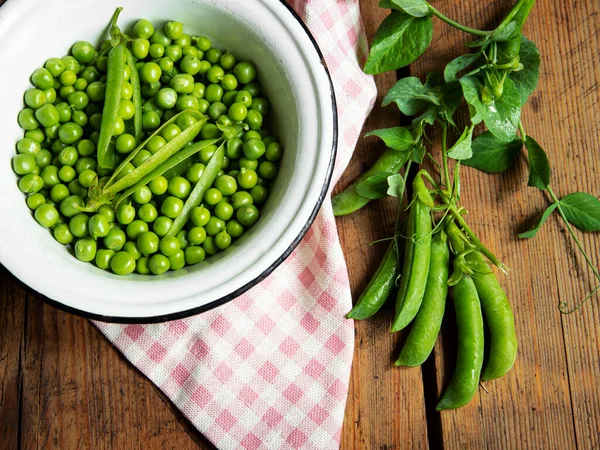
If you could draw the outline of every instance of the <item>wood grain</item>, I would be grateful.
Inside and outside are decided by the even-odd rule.
[[[562,316],[556,308],[559,300],[574,305],[594,286],[593,278],[557,217],[552,217],[534,240],[520,241],[515,234],[528,228],[549,202],[537,189],[526,188],[527,166],[523,157],[509,173],[491,176],[464,169],[462,201],[469,211],[468,221],[478,234],[512,269],[509,276],[499,275],[515,310],[520,347],[516,367],[504,379],[488,382],[470,405],[455,412],[434,413],[435,403],[450,378],[454,366],[456,333],[451,305],[433,355],[421,369],[397,369],[391,364],[404,335],[390,335],[391,306],[371,320],[356,323],[356,349],[341,445],[343,449],[600,449],[600,313],[597,297],[571,316]],[[0,449],[32,448],[69,449],[212,448],[158,393],[151,383],[127,363],[88,321],[47,306],[38,295],[25,288],[0,265]],[[526,130],[547,149],[553,170],[552,187],[559,197],[580,189],[599,195],[600,117],[599,91],[600,67],[600,9],[597,0],[570,2],[551,0],[537,4],[524,31],[538,44],[542,57],[541,84],[522,115]],[[348,266],[353,295],[357,298],[383,254],[386,244],[368,245],[372,241],[390,236],[396,209],[391,201],[378,201],[337,223]],[[483,29],[492,26],[510,6],[511,0],[449,2],[436,0],[435,6],[458,21]],[[421,60],[410,68],[410,74],[423,77],[428,71],[442,69],[441,64],[464,51],[461,41],[467,37],[436,20],[434,43]],[[336,189],[348,185],[375,160],[383,148],[376,138],[360,138],[355,155]],[[375,107],[363,131],[395,125],[403,120],[394,108]],[[386,14],[373,0],[361,0],[363,18],[370,39]],[[600,263],[600,236],[578,233],[594,262]],[[381,97],[396,80],[394,73],[375,77]]]

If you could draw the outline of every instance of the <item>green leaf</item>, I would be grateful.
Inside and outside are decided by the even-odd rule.
[[[510,78],[514,83],[521,97],[521,104],[524,105],[527,101],[529,97],[536,89],[539,77],[540,61],[540,56],[536,44],[522,36],[520,52],[520,63],[524,66],[523,70],[511,73]]]
[[[365,134],[365,136],[376,136],[382,139],[389,148],[399,151],[405,151],[410,149],[415,144],[411,132],[407,128],[401,127],[393,127],[391,128],[375,130]]]
[[[468,68],[481,56],[481,52],[476,53],[467,54],[460,56],[456,58],[446,65],[444,72],[444,78],[446,82],[456,81],[458,73]]]
[[[583,231],[600,231],[600,200],[590,194],[582,192],[576,192],[563,197],[560,201],[560,205],[563,212],[571,224]]]
[[[399,10],[405,12],[405,13],[415,17],[423,17],[429,15],[429,9],[426,0],[381,0],[379,4],[380,8],[395,9]]]
[[[506,79],[504,83],[504,91],[501,97],[493,101],[488,106],[483,102],[480,94],[484,86],[478,78],[470,76],[460,78],[464,96],[471,110],[471,120],[473,124],[478,124],[483,120],[490,131],[499,139],[505,142],[511,142],[516,136],[521,113],[521,98],[511,79]]]
[[[451,158],[458,160],[467,160],[473,156],[472,147],[472,138],[474,127],[473,125],[469,127],[466,127],[464,131],[460,137],[454,145],[447,151],[447,155]]]
[[[399,174],[390,175],[387,179],[388,184],[387,195],[395,197],[399,197],[403,194],[405,185],[404,178]]]
[[[499,173],[511,168],[523,145],[521,139],[516,139],[508,143],[501,141],[488,131],[486,131],[474,139],[472,143],[472,148],[473,156],[466,160],[462,161],[463,165],[469,166],[488,173]]]
[[[422,146],[414,147],[413,149],[410,156],[410,160],[418,164],[421,164],[423,160],[426,153],[426,149],[425,146],[420,145]]]
[[[389,172],[378,172],[359,182],[356,187],[357,193],[361,196],[370,199],[377,199],[385,197],[387,195],[388,183],[387,178],[393,174]]]
[[[554,203],[547,208],[544,212],[539,219],[537,224],[531,229],[525,232],[517,234],[521,238],[532,238],[537,234],[541,227],[552,213],[556,209],[558,205]]]
[[[371,50],[363,71],[368,74],[376,74],[401,68],[411,63],[424,53],[431,41],[433,31],[432,20],[430,16],[422,17],[414,17],[399,11],[394,11],[383,21],[376,33]]]
[[[530,175],[529,176],[528,185],[532,187],[536,187],[542,190],[546,190],[548,188],[550,181],[550,168],[548,159],[546,153],[536,141],[528,135],[525,143],[528,153]]]
[[[432,104],[439,106],[441,103],[440,99],[434,89],[427,85],[423,85],[419,79],[415,77],[407,77],[399,80],[387,93],[383,101],[382,106],[386,106],[393,102],[396,103],[400,111],[407,116],[412,116],[420,112],[425,110]]]

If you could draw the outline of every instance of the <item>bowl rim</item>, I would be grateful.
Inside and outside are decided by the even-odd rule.
[[[51,299],[31,287],[13,275],[14,279],[28,290],[37,292],[45,303],[58,309],[87,319],[109,323],[132,324],[153,324],[182,319],[209,311],[225,304],[238,297],[258,284],[266,278],[280,265],[286,260],[302,240],[313,223],[329,191],[333,174],[334,166],[338,149],[338,120],[336,96],[330,72],[322,52],[314,36],[296,11],[284,0],[278,0],[299,24],[314,47],[329,82],[331,101],[331,111],[333,115],[333,130],[331,151],[324,182],[316,203],[309,217],[300,232],[285,251],[268,267],[254,279],[232,292],[207,304],[182,311],[153,316],[139,317],[127,317],[97,314],[67,305],[59,301]],[[6,0],[0,7],[12,2],[15,0]]]

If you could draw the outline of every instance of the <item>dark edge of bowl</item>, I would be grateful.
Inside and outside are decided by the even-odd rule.
[[[68,306],[58,301],[49,298],[41,294],[43,301],[50,305],[66,312],[92,320],[110,323],[131,324],[146,324],[159,323],[181,319],[200,314],[225,304],[241,295],[262,281],[274,271],[288,257],[301,241],[314,221],[321,207],[328,192],[331,181],[335,161],[337,153],[338,133],[338,127],[337,104],[332,79],[325,60],[315,38],[299,16],[285,0],[279,0],[302,27],[312,43],[318,55],[329,81],[331,94],[334,129],[332,147],[325,182],[316,204],[308,220],[298,235],[291,244],[277,260],[257,277],[228,295],[224,296],[205,305],[183,311],[163,315],[146,317],[131,317],[109,316],[91,313]],[[27,290],[35,291],[16,277],[15,277]],[[0,3],[0,7],[6,3]]]

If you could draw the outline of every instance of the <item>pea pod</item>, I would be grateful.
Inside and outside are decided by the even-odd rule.
[[[501,377],[507,373],[513,366],[516,358],[518,343],[515,328],[514,316],[508,299],[484,256],[478,250],[466,255],[466,261],[474,273],[473,278],[481,303],[487,326],[490,332],[490,346],[489,357],[482,375],[482,380],[489,380]]]
[[[179,165],[181,163],[192,159],[190,157],[201,151],[202,149],[214,144],[221,139],[212,139],[210,140],[204,140],[193,144],[185,148],[171,157],[135,184],[127,189],[119,198],[115,205],[115,208],[138,189],[141,187],[146,185],[156,178]]]
[[[200,113],[195,111],[185,110],[176,115],[171,119],[163,124],[160,128],[128,156],[117,169],[107,184],[108,188],[104,190],[103,194],[115,194],[139,181],[147,174],[164,162],[189,142],[195,139],[206,122],[208,118]],[[157,135],[165,127],[176,120],[183,113],[194,115],[198,120],[180,133],[163,147],[134,170],[117,181],[111,184],[115,177],[124,166],[133,159],[138,152],[145,147],[146,143],[153,137]]]
[[[388,248],[380,265],[354,307],[346,316],[348,318],[360,320],[366,319],[374,315],[383,305],[388,298],[395,284],[398,272],[398,265],[397,254],[393,244]]]
[[[139,75],[134,58],[130,51],[127,48],[126,55],[126,61],[130,71],[130,80],[133,90],[132,100],[134,107],[134,114],[133,118],[134,134],[136,145],[140,144],[142,137],[142,99]]]
[[[412,367],[421,365],[430,355],[441,327],[448,290],[449,262],[450,255],[445,231],[441,231],[433,238],[430,263],[426,287],[422,304],[416,317],[414,324],[395,364]]]
[[[218,173],[222,167],[225,154],[225,147],[222,143],[212,156],[208,164],[202,173],[199,180],[187,199],[180,214],[176,217],[166,235],[174,236],[181,231],[189,219],[191,214],[192,209],[200,205],[206,191],[214,183]]]
[[[111,145],[111,140],[113,136],[114,125],[118,118],[121,97],[124,80],[123,74],[125,69],[126,54],[127,50],[124,44],[118,44],[109,51],[107,63],[108,67],[105,97],[100,130],[98,143],[97,154],[98,163],[100,168],[111,169],[114,167],[115,159],[114,146]]]
[[[398,172],[403,165],[407,162],[409,156],[409,152],[401,152],[390,149],[386,149],[372,167],[360,176],[355,182],[332,198],[332,204],[335,217],[336,216],[346,215],[356,211],[368,204],[371,200],[358,194],[356,190],[357,185],[362,181],[379,172],[389,172],[394,173]]]
[[[497,44],[498,64],[507,64],[512,62],[519,56],[522,39],[521,34],[523,26],[536,0],[520,0],[515,6],[516,12],[511,19],[516,25],[515,36],[517,37],[504,42],[500,42]]]
[[[431,241],[432,223],[430,213],[433,202],[420,177],[416,177],[413,182],[414,191],[413,202],[409,212],[407,232],[408,233],[403,270],[397,298],[395,318],[391,330],[393,332],[399,331],[406,327],[415,317],[423,300],[428,275],[431,253]]]
[[[468,274],[464,274],[454,287],[454,302],[456,314],[458,335],[458,346],[456,367],[451,381],[438,404],[436,410],[454,409],[465,405],[472,399],[476,392],[478,387],[483,360],[484,350],[484,337],[483,320],[480,302],[473,279]]]

